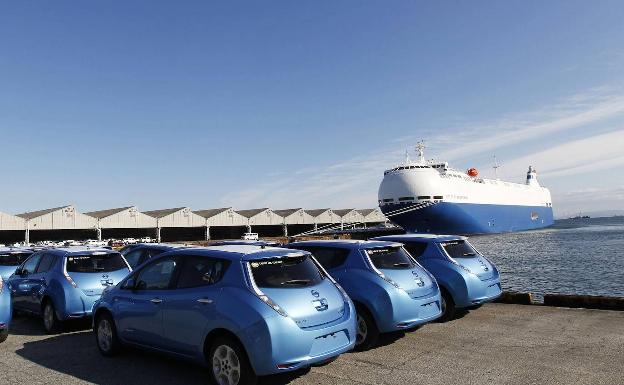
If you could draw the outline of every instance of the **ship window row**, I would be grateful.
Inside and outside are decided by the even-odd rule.
[[[401,197],[397,198],[398,203],[399,202],[412,202],[415,200],[443,200],[445,196],[441,195],[430,196],[426,195],[428,196],[419,196],[415,198],[413,197]],[[396,202],[393,198],[385,198],[387,199],[379,200],[379,204],[391,204]]]

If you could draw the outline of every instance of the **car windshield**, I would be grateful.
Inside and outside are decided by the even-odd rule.
[[[385,247],[381,248],[376,248],[366,249],[365,251],[373,264],[378,269],[392,269],[396,270],[407,269],[411,269],[415,266],[414,262],[407,252],[401,247]]]
[[[318,284],[325,278],[316,265],[308,255],[301,255],[299,256],[293,256],[273,258],[254,261],[249,262],[255,283],[258,287],[265,288],[297,288],[311,286]]]
[[[16,253],[0,253],[0,266],[18,266],[29,257],[32,253],[22,253],[18,252]]]
[[[101,254],[71,255],[67,257],[66,269],[68,273],[72,272],[77,273],[87,273],[108,272],[115,271],[127,268],[127,266],[121,254],[117,253],[105,253]]]
[[[478,252],[467,242],[463,240],[457,240],[459,241],[442,242],[441,245],[447,253],[451,258],[471,258],[477,256]]]

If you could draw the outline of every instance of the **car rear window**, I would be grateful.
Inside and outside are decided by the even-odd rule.
[[[441,245],[450,257],[455,258],[470,258],[474,257],[478,254],[476,250],[467,242],[463,240],[457,240],[459,241],[442,242]]]
[[[0,266],[18,266],[28,258],[32,253],[0,253]]]
[[[317,266],[307,254],[302,256],[292,256],[266,259],[249,262],[255,283],[258,287],[265,288],[298,288],[312,286],[318,284],[325,278]]]
[[[378,269],[395,269],[393,270],[411,269],[415,266],[414,262],[407,252],[401,247],[386,247],[384,248],[376,248],[366,249],[365,251],[373,264]]]
[[[66,269],[68,273],[72,272],[77,273],[87,273],[108,272],[115,271],[127,268],[127,266],[121,254],[117,253],[105,253],[101,254],[71,255],[67,257]]]

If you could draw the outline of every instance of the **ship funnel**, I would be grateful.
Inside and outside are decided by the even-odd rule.
[[[531,166],[530,165],[527,173],[526,184],[528,185],[532,185],[539,186],[539,183],[537,179],[537,173],[535,169]]]

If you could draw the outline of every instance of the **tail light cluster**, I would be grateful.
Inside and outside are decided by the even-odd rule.
[[[253,272],[252,272],[250,263],[246,262],[245,264],[252,292],[262,301],[270,307],[279,314],[284,317],[288,317],[288,315],[284,309],[283,309],[275,302],[268,296],[257,286],[253,277]]]

